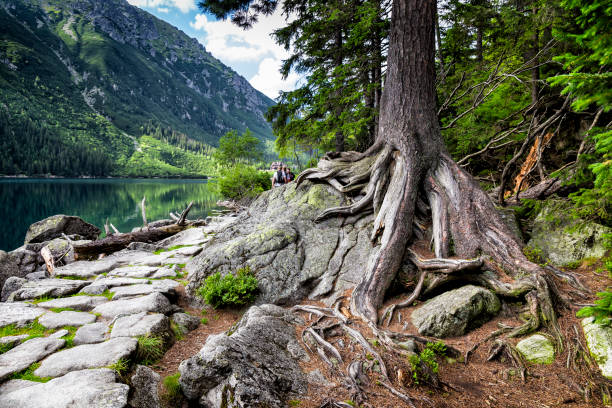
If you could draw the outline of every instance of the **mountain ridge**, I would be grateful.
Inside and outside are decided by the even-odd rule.
[[[109,157],[115,175],[138,175],[143,160],[154,163],[153,175],[168,175],[182,173],[169,168],[164,170],[164,164],[177,168],[176,160],[167,160],[169,156],[196,154],[208,155],[220,137],[229,130],[244,131],[247,127],[261,140],[271,140],[272,132],[263,115],[273,101],[252,87],[247,80],[212,56],[199,42],[166,22],[122,0],[0,0],[0,109],[7,117],[4,132],[8,139],[18,139],[19,130],[10,124],[32,121],[34,129],[50,129],[57,134],[53,141],[72,146],[81,143]],[[13,170],[0,167],[0,174],[35,173],[23,170],[13,162]],[[148,136],[168,146],[143,146],[142,136]],[[209,165],[200,164],[199,169],[190,169],[185,176],[200,173]],[[182,161],[199,161],[196,157],[190,157]],[[177,146],[185,152],[175,152]],[[140,173],[150,174],[151,165],[148,170]]]

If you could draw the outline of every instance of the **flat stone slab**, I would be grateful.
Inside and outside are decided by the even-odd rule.
[[[18,327],[23,327],[33,322],[38,317],[47,312],[47,310],[30,304],[21,302],[7,303],[2,302],[0,305],[0,327],[4,327],[13,324]]]
[[[115,363],[122,358],[127,359],[137,349],[137,340],[133,338],[122,337],[109,340],[102,343],[81,345],[55,353],[43,360],[40,367],[34,371],[34,375],[42,377],[58,377],[73,371],[94,368],[105,367]]]
[[[156,272],[150,276],[150,278],[154,279],[165,278],[169,278],[167,277],[173,278],[177,276],[176,270],[173,268],[167,267],[163,267],[159,269]]]
[[[111,258],[104,258],[97,261],[78,261],[55,269],[55,276],[64,276],[88,278],[108,272],[117,267],[120,263],[116,260]]]
[[[152,255],[151,252],[138,250],[132,250],[124,249],[124,250],[116,252],[106,258],[115,260],[121,265],[126,265],[135,264],[134,260],[144,258]]]
[[[40,384],[39,382],[17,379],[7,381],[0,386],[0,395],[1,395],[31,386],[35,385]]]
[[[105,323],[101,322],[92,323],[81,326],[76,332],[73,341],[73,345],[91,344],[100,343],[108,339],[109,335],[109,327]]]
[[[148,277],[154,273],[159,268],[151,266],[129,266],[115,269],[108,273],[108,276],[126,277],[135,278],[144,278]]]
[[[45,327],[50,329],[59,328],[65,326],[82,326],[82,325],[95,322],[96,316],[90,313],[85,312],[65,311],[57,313],[53,312],[49,312],[41,316],[38,320],[39,323]]]
[[[13,374],[24,370],[34,363],[40,360],[64,346],[65,341],[61,339],[57,339],[40,337],[31,339],[8,351],[0,356],[0,381]]]
[[[54,338],[58,339],[70,334],[69,330],[63,329],[49,335],[48,337],[50,338]]]
[[[608,326],[605,326],[595,323],[593,317],[585,318],[581,322],[589,351],[601,370],[603,376],[609,379],[612,379],[612,327]]]
[[[113,318],[121,314],[129,315],[144,312],[153,312],[165,314],[171,310],[171,305],[168,299],[163,295],[157,292],[148,295],[131,299],[124,299],[113,301],[100,305],[93,309],[93,313],[98,313],[107,318]]]
[[[87,281],[62,279],[41,279],[43,280],[32,281],[28,281],[23,284],[21,288],[12,293],[8,298],[14,300],[29,300],[39,298],[44,296],[55,297],[60,297],[70,295],[77,292],[82,288],[91,283]]]
[[[202,251],[202,247],[196,246],[185,246],[187,247],[180,248],[167,252],[166,254],[176,257],[177,256],[194,256],[198,254]]]
[[[101,295],[106,291],[108,290],[108,287],[104,285],[100,285],[92,284],[81,289],[78,293],[86,295],[94,296]]]
[[[129,385],[118,383],[114,371],[107,368],[92,370],[82,370],[69,373],[62,377],[53,379],[46,383],[37,383],[8,392],[0,392],[0,407],[25,408],[124,408],[127,404]]]
[[[516,349],[520,352],[527,361],[536,364],[549,364],[554,361],[555,351],[552,342],[546,337],[540,334],[536,334],[522,340],[516,345]]]
[[[167,259],[170,255],[167,253],[163,253],[156,255],[152,255],[150,254],[146,257],[139,258],[135,259],[133,263],[137,265],[154,266],[159,266],[163,264]]]
[[[113,300],[141,295],[146,295],[157,292],[162,294],[176,296],[175,288],[181,285],[177,282],[172,280],[165,279],[158,281],[153,281],[149,284],[141,284],[111,288],[110,291],[114,293]]]
[[[24,335],[20,335],[8,336],[0,337],[0,344],[4,345],[5,344],[11,344],[13,345],[17,343],[21,343],[30,337],[29,336],[28,334],[22,334]]]
[[[75,296],[63,298],[54,299],[49,301],[38,303],[38,306],[41,307],[50,309],[55,308],[69,308],[81,311],[90,311],[95,307],[103,303],[105,303],[109,300],[107,298],[99,296],[88,296],[85,295],[81,296]]]
[[[187,229],[176,234],[157,243],[158,246],[167,248],[179,245],[199,245],[204,243],[210,239],[207,235],[202,228],[199,227]]]
[[[411,316],[412,323],[416,326],[420,334],[439,338],[462,335],[472,328],[477,327],[487,321],[499,311],[501,307],[499,299],[489,290],[471,285],[467,285],[460,288],[448,291],[431,299],[414,311]]]
[[[111,334],[111,338],[122,337],[133,337],[168,333],[170,329],[170,323],[168,317],[162,314],[157,313],[153,314],[147,314],[145,312],[119,318],[115,322]]]

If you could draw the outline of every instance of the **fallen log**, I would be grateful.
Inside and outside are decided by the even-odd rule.
[[[169,237],[190,227],[205,225],[205,221],[200,220],[191,222],[186,221],[187,215],[193,203],[191,203],[183,212],[177,222],[173,224],[127,233],[117,233],[106,237],[102,239],[82,244],[74,245],[75,256],[82,259],[89,258],[102,254],[109,254],[123,249],[133,242],[138,242],[153,243]]]

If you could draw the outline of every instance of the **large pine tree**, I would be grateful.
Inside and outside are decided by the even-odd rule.
[[[328,153],[319,163],[318,167],[304,171],[297,179],[298,183],[306,179],[327,182],[342,192],[361,198],[350,206],[326,209],[318,218],[374,211],[375,218],[371,239],[380,239],[380,249],[371,256],[366,272],[352,295],[351,308],[353,313],[372,323],[378,323],[378,312],[386,291],[406,257],[420,270],[420,281],[413,293],[402,305],[408,305],[419,296],[425,274],[437,274],[430,285],[446,283],[454,273],[479,283],[506,297],[525,297],[529,303],[530,317],[522,326],[516,328],[510,335],[519,335],[536,329],[542,323],[549,324],[556,338],[561,339],[552,300],[554,288],[548,271],[526,259],[522,251],[522,245],[505,224],[487,195],[473,178],[454,162],[448,153],[441,137],[436,110],[434,40],[436,0],[393,0],[387,74],[381,102],[379,128],[375,143],[365,152]],[[276,5],[276,1],[258,0],[212,1],[201,2],[203,9],[224,17],[232,13],[232,19],[239,24],[248,25],[255,21],[253,12],[271,12]],[[432,216],[435,260],[421,260],[410,248],[418,228],[415,217]],[[487,268],[491,273],[477,273],[481,268]]]

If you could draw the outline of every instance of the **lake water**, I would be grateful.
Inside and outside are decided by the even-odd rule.
[[[220,198],[213,183],[202,180],[136,179],[0,179],[0,250],[10,251],[22,245],[29,225],[52,215],[62,214],[79,216],[88,222],[97,226],[103,231],[106,218],[122,232],[128,232],[135,227],[142,226],[140,206],[143,196],[146,196],[146,212],[148,221],[169,218],[169,211],[180,213],[191,201],[195,201],[188,218],[193,219],[206,217],[212,209],[217,209],[216,202]]]

